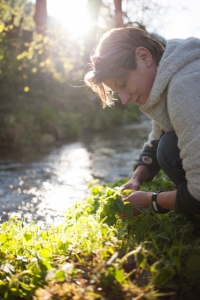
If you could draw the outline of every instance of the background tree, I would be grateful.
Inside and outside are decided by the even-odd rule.
[[[150,33],[156,33],[157,26],[162,26],[163,17],[170,9],[170,1],[161,3],[156,0],[102,0],[102,8],[99,17],[101,19],[101,23],[106,23],[105,27],[110,28],[122,26],[136,26],[145,30]]]
[[[47,26],[47,4],[46,0],[36,0],[35,8],[34,21],[35,19],[37,33],[42,34],[44,34],[46,30]]]
[[[114,0],[115,10],[115,17],[116,27],[120,27],[123,26],[122,10],[122,0]]]
[[[145,0],[141,1],[137,0],[133,1],[99,0],[88,0],[87,7],[92,26],[87,36],[78,39],[66,33],[66,29],[61,26],[54,18],[47,16],[47,10],[48,0],[37,0],[35,4],[26,0],[0,0],[0,81],[1,85],[0,94],[0,138],[1,144],[11,145],[41,143],[42,136],[47,134],[52,136],[52,140],[64,140],[76,137],[83,132],[108,128],[113,125],[125,123],[138,117],[138,108],[123,106],[119,100],[114,108],[101,110],[100,103],[88,89],[72,87],[83,85],[84,69],[89,60],[89,55],[101,34],[113,27],[120,26],[136,25],[150,31],[153,27],[148,22],[154,18],[156,8],[160,9],[154,0],[149,3]]]

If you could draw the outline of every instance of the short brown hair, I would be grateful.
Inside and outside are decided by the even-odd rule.
[[[92,90],[98,94],[102,101],[103,107],[112,105],[114,99],[103,83],[104,82],[109,79],[117,79],[127,74],[130,70],[134,70],[137,66],[135,56],[135,50],[139,47],[144,47],[149,50],[156,64],[158,65],[164,51],[164,47],[160,43],[154,39],[143,30],[135,27],[124,27],[122,28],[118,28],[112,29],[102,35],[98,44],[94,50],[90,57],[91,62],[90,64],[90,70],[85,74],[84,81]]]

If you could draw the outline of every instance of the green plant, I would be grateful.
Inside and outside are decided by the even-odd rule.
[[[101,185],[94,181],[89,185],[90,195],[87,199],[79,201],[67,210],[64,221],[60,224],[41,227],[35,223],[28,224],[23,220],[19,220],[14,216],[10,218],[8,222],[1,224],[0,235],[0,299],[16,300],[21,299],[32,299],[37,300],[44,299],[48,294],[48,299],[83,299],[87,300],[96,299],[109,299],[113,300],[120,296],[122,300],[130,300],[134,298],[147,299],[195,299],[199,294],[199,242],[200,220],[198,216],[188,221],[186,216],[177,214],[172,211],[164,215],[156,215],[152,210],[147,210],[137,217],[131,218],[125,218],[119,213],[124,212],[121,201],[123,196],[117,186],[128,179],[123,179],[111,188],[112,184],[106,185]],[[161,172],[152,183],[152,187],[158,187],[163,190],[171,188],[171,184]],[[142,189],[149,190],[150,186],[144,184]],[[112,222],[108,220],[112,217]]]

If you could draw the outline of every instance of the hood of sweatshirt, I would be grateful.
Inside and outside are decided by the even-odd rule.
[[[146,104],[140,107],[140,110],[154,120],[165,132],[173,130],[168,117],[166,99],[167,101],[167,92],[168,86],[173,76],[180,70],[185,66],[195,60],[200,59],[200,39],[192,37],[184,40],[180,39],[175,39],[169,40],[166,47],[158,67],[154,83],[152,88],[148,99]]]

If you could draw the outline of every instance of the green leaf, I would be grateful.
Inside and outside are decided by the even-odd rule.
[[[41,257],[46,259],[52,256],[51,251],[49,249],[45,248],[43,248],[43,249],[39,251],[39,254]]]
[[[116,223],[116,219],[117,220],[115,216],[108,216],[105,220],[104,222],[111,226],[112,226]]]
[[[27,291],[31,291],[33,287],[29,284],[23,283],[25,282],[20,281],[20,284],[23,289]]]
[[[102,224],[101,228],[101,232],[103,236],[104,235],[108,232],[108,228],[106,224]]]
[[[104,203],[103,209],[103,213],[106,215],[114,215],[116,213],[115,210],[115,206],[113,202],[109,202],[105,204]]]
[[[112,196],[115,192],[116,191],[110,188],[108,188],[107,187],[105,196],[107,197]]]
[[[64,270],[58,270],[55,274],[54,280],[55,279],[60,281],[64,281],[65,279],[65,274]]]
[[[128,196],[135,191],[128,189],[127,189],[123,191],[123,195],[126,196]]]
[[[122,200],[118,199],[117,201],[116,199],[116,204],[119,208],[119,211],[117,212],[122,213],[124,212],[124,202]]]
[[[124,213],[126,216],[133,217],[133,207],[130,202],[124,202]]]
[[[8,241],[9,240],[11,236],[5,233],[2,233],[0,236],[0,242],[4,243]]]
[[[135,258],[138,265],[143,268],[145,265],[146,261],[146,257],[143,253],[141,249],[140,251],[139,251],[135,254]]]
[[[100,188],[97,186],[95,186],[91,188],[91,193],[94,195],[101,194]]]
[[[26,241],[30,241],[32,238],[32,234],[30,233],[24,233],[24,239],[25,237]]]
[[[124,273],[123,269],[117,269],[115,272],[115,279],[120,283],[122,283],[124,280]]]
[[[7,226],[7,223],[5,221],[1,226],[2,230],[5,230]]]

